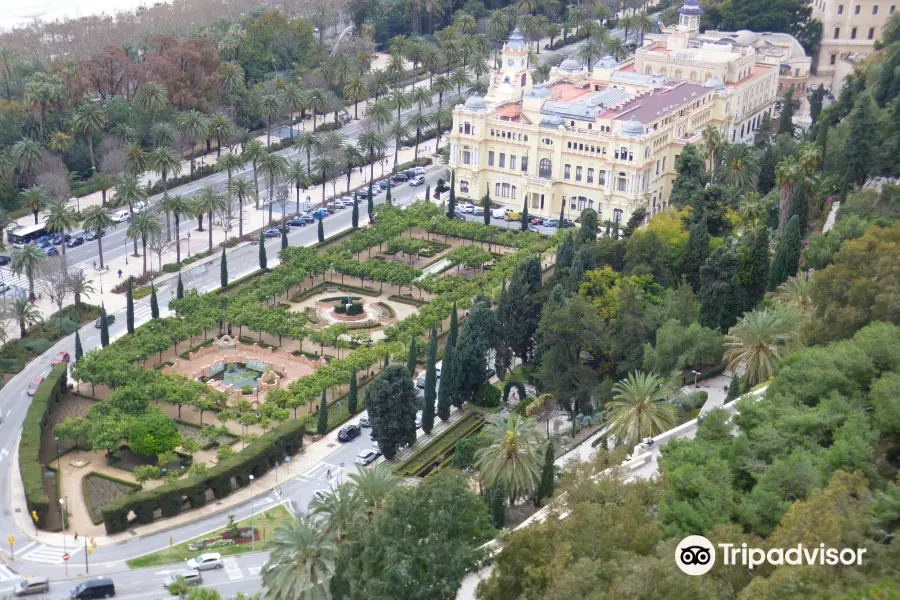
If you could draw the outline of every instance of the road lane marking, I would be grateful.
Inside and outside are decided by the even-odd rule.
[[[244,575],[235,558],[231,557],[223,559],[224,568],[229,580],[232,581],[243,579]]]
[[[1,451],[0,449],[0,462],[2,462],[5,458],[5,457],[9,455],[9,453],[6,449],[2,449]]]

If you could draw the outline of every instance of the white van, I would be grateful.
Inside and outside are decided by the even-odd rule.
[[[439,361],[435,364],[435,372],[437,378],[441,377],[442,361],[443,360]]]
[[[505,219],[507,209],[503,208],[495,208],[491,210],[491,214],[492,218],[497,219]]]

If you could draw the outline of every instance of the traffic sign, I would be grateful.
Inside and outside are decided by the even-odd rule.
[[[68,561],[70,557],[71,556],[67,553],[64,553],[62,557],[64,561]]]
[[[15,540],[15,536],[13,535],[9,535],[7,539],[9,544],[12,545],[14,544]]]

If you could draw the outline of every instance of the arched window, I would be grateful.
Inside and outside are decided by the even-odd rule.
[[[681,79],[682,75],[682,71],[680,69],[676,69],[674,73],[674,78],[677,80]]]
[[[696,71],[692,71],[690,75],[690,80],[692,81],[696,81],[697,79],[697,73]]]
[[[548,179],[552,177],[552,164],[550,159],[545,158],[540,160],[539,167],[539,177]]]

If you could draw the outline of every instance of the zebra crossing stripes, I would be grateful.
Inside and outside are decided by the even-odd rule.
[[[244,576],[242,571],[238,564],[236,559],[232,557],[228,557],[223,560],[224,569],[229,580],[232,581],[242,579]]]
[[[7,581],[20,578],[20,576],[14,572],[6,565],[0,564],[0,582]]]
[[[79,545],[65,551],[61,548],[39,545],[34,548],[25,552],[21,556],[22,559],[29,562],[35,562],[49,564],[63,564],[63,554],[66,552],[72,557],[82,550]]]
[[[302,474],[302,476],[314,479],[320,479],[327,480],[328,471],[330,470],[333,478],[340,470],[340,466],[331,464],[323,461],[318,464],[314,467]]]

